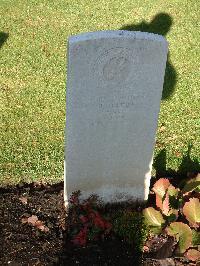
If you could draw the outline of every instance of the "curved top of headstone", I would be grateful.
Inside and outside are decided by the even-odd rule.
[[[75,43],[73,42],[78,42],[82,41],[98,39],[102,39],[107,38],[105,39],[112,38],[122,38],[131,39],[156,41],[164,43],[167,45],[168,45],[168,43],[164,37],[160,35],[152,33],[142,32],[138,31],[134,31],[116,30],[106,30],[104,31],[100,31],[84,33],[79,34],[69,37],[69,41]]]

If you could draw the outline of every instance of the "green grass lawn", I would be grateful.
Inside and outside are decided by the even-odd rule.
[[[169,169],[176,171],[199,170],[200,145],[200,119],[199,66],[200,62],[199,49],[199,40],[200,2],[196,0],[175,0],[171,1],[155,0],[134,1],[130,0],[85,1],[61,0],[54,1],[46,0],[0,0],[0,13],[1,17],[0,26],[0,120],[1,131],[0,170],[0,185],[19,183],[22,180],[29,182],[35,180],[46,180],[53,182],[62,180],[63,174],[65,107],[66,53],[66,41],[69,35],[90,31],[126,29],[133,30],[146,30],[164,34],[169,42],[170,55],[168,61],[168,68],[160,114],[155,153],[154,166],[162,170]],[[188,152],[189,144],[191,148]]]

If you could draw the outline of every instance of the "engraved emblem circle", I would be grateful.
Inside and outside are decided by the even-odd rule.
[[[133,64],[132,51],[126,48],[116,47],[117,48],[112,48],[103,52],[96,60],[94,67],[95,78],[99,79],[101,82],[105,82],[111,84],[122,83],[125,81],[127,81],[130,75],[131,67]]]

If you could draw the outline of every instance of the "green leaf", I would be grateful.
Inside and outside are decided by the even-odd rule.
[[[189,223],[195,227],[198,227],[197,223],[200,223],[200,202],[198,198],[190,198],[189,202],[186,202],[184,206],[183,207],[183,213],[188,221],[191,222]]]
[[[200,174],[198,174],[195,178],[191,179],[188,181],[187,182],[184,187],[182,191],[184,194],[194,191],[194,190],[198,192],[200,191]]]
[[[150,232],[154,234],[154,235],[158,235],[162,233],[162,227],[154,226],[149,226],[149,228]]]
[[[167,221],[170,223],[176,221],[178,217],[178,210],[174,209],[171,209],[168,214],[167,217]]]
[[[178,242],[179,253],[183,253],[191,246],[192,240],[192,231],[188,225],[181,222],[172,222],[166,229],[167,234],[171,236],[175,237]]]
[[[170,196],[177,197],[179,192],[179,189],[175,188],[174,186],[170,184],[167,191],[168,191],[169,195]]]
[[[145,218],[146,223],[150,226],[155,227],[162,227],[162,226],[165,222],[165,221],[161,213],[153,208],[154,207],[148,207],[143,210],[143,214]]]
[[[197,230],[192,230],[192,246],[196,246],[200,245],[200,232],[195,231]]]

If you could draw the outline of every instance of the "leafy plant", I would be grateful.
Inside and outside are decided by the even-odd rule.
[[[178,253],[184,253],[186,249],[187,249],[191,246],[192,242],[192,232],[189,226],[188,225],[181,222],[174,222],[170,224],[166,229],[167,234],[171,236],[175,237],[179,244],[178,247]]]
[[[160,233],[162,227],[165,222],[165,221],[161,213],[153,208],[154,207],[148,207],[150,208],[145,208],[143,211],[143,213],[146,219],[146,224],[150,226],[151,227],[151,231],[153,231],[155,233]]]
[[[69,232],[71,234],[72,242],[76,245],[85,246],[89,240],[96,240],[103,237],[109,233],[112,227],[111,223],[104,218],[96,209],[98,204],[98,200],[97,197],[93,196],[82,202],[80,202],[80,191],[76,191],[72,196],[70,200],[71,205],[68,222]]]
[[[183,213],[185,216],[187,220],[188,220],[192,227],[197,227],[198,229],[200,222],[200,202],[198,198],[190,198],[188,203],[187,201],[183,207]]]
[[[141,213],[134,211],[126,211],[122,213],[121,213],[117,216],[113,225],[113,229],[115,233],[124,239],[130,244],[133,244],[136,249],[136,250],[141,251],[146,240],[149,232],[148,226],[146,225],[144,221],[144,217]]]
[[[200,245],[200,232],[198,231],[197,233],[197,231],[193,229],[192,232],[192,246],[194,247]]]
[[[200,212],[199,189],[199,178],[196,177],[186,182],[182,190],[172,185],[168,179],[164,178],[159,179],[154,185],[152,190],[155,194],[156,204],[155,208],[151,206],[144,209],[142,213],[129,210],[122,211],[116,215],[111,226],[111,217],[108,219],[100,213],[98,198],[93,196],[82,202],[80,200],[80,191],[72,194],[71,202],[69,225],[69,232],[73,243],[82,246],[86,245],[88,241],[93,240],[102,239],[112,232],[124,239],[129,243],[134,245],[137,250],[141,252],[147,238],[149,235],[149,230],[153,232],[153,234],[165,234],[176,239],[175,243],[177,243],[176,249],[176,253],[183,254],[192,260],[198,257],[197,247],[200,245],[200,232],[198,231],[200,224]]]
[[[151,231],[158,234],[162,232],[166,233],[170,236],[172,236],[177,240],[178,244],[176,252],[186,255],[186,250],[199,244],[200,237],[197,231],[200,225],[200,203],[199,199],[200,177],[199,175],[194,178],[187,181],[184,186],[182,190],[173,186],[168,179],[162,178],[155,182],[152,190],[155,194],[156,202],[156,208],[150,207],[144,209],[143,212],[145,219],[146,224],[149,226]],[[197,252],[193,251],[190,251],[188,256],[194,257],[197,256]]]
[[[193,191],[200,192],[200,174],[197,175],[197,176],[187,181],[182,191],[183,191],[184,195],[185,194],[189,193]]]

